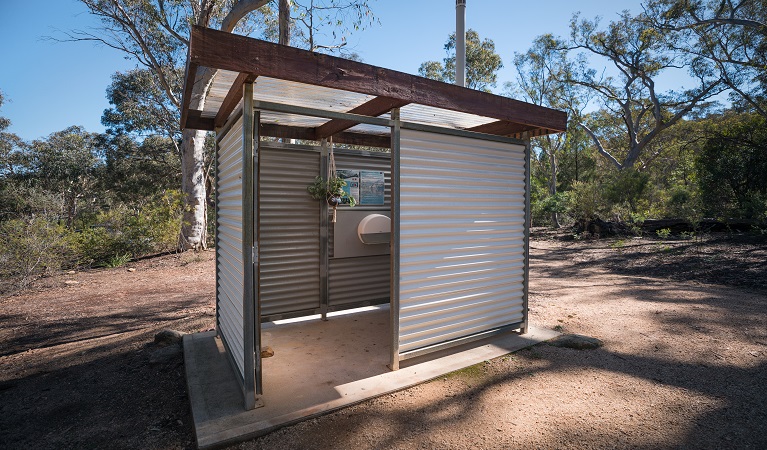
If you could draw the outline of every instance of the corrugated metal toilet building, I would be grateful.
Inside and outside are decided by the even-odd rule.
[[[527,330],[527,309],[530,137],[564,130],[565,114],[505,98],[358,63],[201,28],[193,28],[182,121],[184,127],[216,130],[216,272],[217,334],[224,343],[243,392],[246,408],[256,407],[261,390],[261,322],[317,314],[369,305],[389,304],[388,358],[390,370],[397,370],[401,362],[494,334]],[[334,223],[332,206],[311,198],[306,189],[318,176],[325,177],[331,165],[352,177],[357,206],[339,205]],[[199,80],[200,67],[217,71],[205,105],[192,106],[194,80]]]

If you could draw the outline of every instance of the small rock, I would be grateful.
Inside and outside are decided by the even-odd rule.
[[[134,268],[128,268],[127,271],[130,272],[134,272],[137,270]]]
[[[77,272],[73,270],[69,270],[71,271],[65,272],[69,275],[75,275]]]
[[[151,353],[149,360],[150,364],[160,364],[172,361],[179,355],[182,353],[181,345],[176,344],[161,348]]]
[[[603,342],[596,338],[575,334],[563,334],[547,342],[552,346],[583,350],[584,349],[595,349],[603,346]]]
[[[163,345],[176,344],[180,344],[182,340],[184,333],[175,330],[165,329],[155,334],[154,341],[157,344]]]
[[[274,350],[269,346],[265,346],[261,351],[261,358],[266,358],[273,357],[274,355]]]
[[[65,279],[64,284],[69,285],[74,285],[79,284],[79,282],[75,280],[66,280]]]

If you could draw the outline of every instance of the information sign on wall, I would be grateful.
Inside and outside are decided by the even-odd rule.
[[[355,199],[359,204],[360,194],[360,170],[337,170],[336,172],[337,176],[346,182],[346,184],[343,188],[347,195]],[[344,203],[348,203],[348,199],[344,199]]]
[[[385,183],[384,172],[380,171],[359,171],[359,196],[358,200],[360,205],[384,205]]]

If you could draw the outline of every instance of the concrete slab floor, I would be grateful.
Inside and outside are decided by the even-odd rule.
[[[275,356],[263,360],[263,406],[249,411],[244,410],[242,396],[222,343],[213,332],[198,333],[184,336],[184,351],[187,382],[198,448],[213,448],[246,440],[288,425],[375,397],[403,389],[443,375],[556,337],[560,333],[531,326],[525,335],[512,333],[466,344],[431,356],[403,362],[404,367],[397,371],[389,371],[389,308],[385,306],[330,314],[327,322],[317,316],[307,319],[262,324],[262,347],[271,346]]]

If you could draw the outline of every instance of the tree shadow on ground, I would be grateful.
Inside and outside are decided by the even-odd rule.
[[[401,447],[407,442],[415,447],[433,445],[437,428],[476,437],[476,448],[504,448],[498,436],[494,435],[489,445],[482,445],[482,430],[466,429],[467,418],[474,416],[492,420],[493,411],[484,410],[479,398],[497,395],[499,389],[523,378],[535,377],[545,372],[564,372],[596,370],[612,372],[650,381],[655,384],[676,387],[718,399],[722,406],[699,415],[689,426],[689,432],[682,440],[673,442],[673,448],[767,448],[767,436],[763,432],[763,426],[767,421],[767,392],[763,388],[767,382],[767,364],[763,363],[749,368],[710,366],[680,363],[663,359],[619,354],[603,349],[584,352],[576,357],[571,354],[576,350],[551,347],[543,344],[535,348],[521,351],[515,354],[523,359],[543,360],[542,367],[523,373],[489,375],[457,394],[444,397],[420,407],[378,408],[370,404],[361,406],[354,412],[342,411],[312,421],[294,432],[292,428],[284,429],[242,445],[238,448],[269,448],[276,442],[291,442],[291,448],[317,449],[324,448],[352,448],[359,443],[358,430],[363,430],[371,424],[381,424],[386,432],[371,442],[369,448],[383,449]],[[621,442],[634,449],[643,446],[628,439],[617,430],[600,428],[587,437],[574,423],[571,427],[557,427],[555,433],[561,435],[549,442],[567,442],[576,447],[604,446],[604,435],[609,435],[617,446]],[[706,383],[698,382],[707,378],[711,381]],[[518,410],[518,414],[526,414],[525,410]]]
[[[95,349],[101,356],[76,364],[59,367],[3,382],[0,386],[0,438],[3,448],[14,449],[105,448],[193,448],[194,443],[191,413],[187,400],[182,353],[157,364],[149,364],[150,354],[158,348],[153,344],[140,343],[151,339],[151,334],[141,339],[123,339]]]
[[[767,292],[767,237],[759,235],[724,235],[701,241],[668,241],[643,239],[640,244],[622,240],[608,240],[590,241],[587,246],[581,243],[536,251],[530,256],[534,265],[536,260],[549,263],[545,269],[539,267],[534,270],[543,270],[548,276],[563,277],[579,277],[586,271],[593,269],[604,269],[611,273],[620,275],[656,277],[681,281],[699,281],[755,290],[761,292]],[[535,241],[530,245],[535,248]]]
[[[0,350],[0,357],[12,355],[32,349],[45,348],[88,340],[110,337],[117,334],[140,330],[146,328],[148,324],[160,325],[188,317],[190,309],[210,307],[210,294],[199,294],[173,300],[162,300],[150,303],[141,303],[110,313],[109,308],[88,315],[84,314],[67,317],[47,317],[29,316],[25,313],[3,312],[0,316],[0,322],[14,328],[13,333]]]

